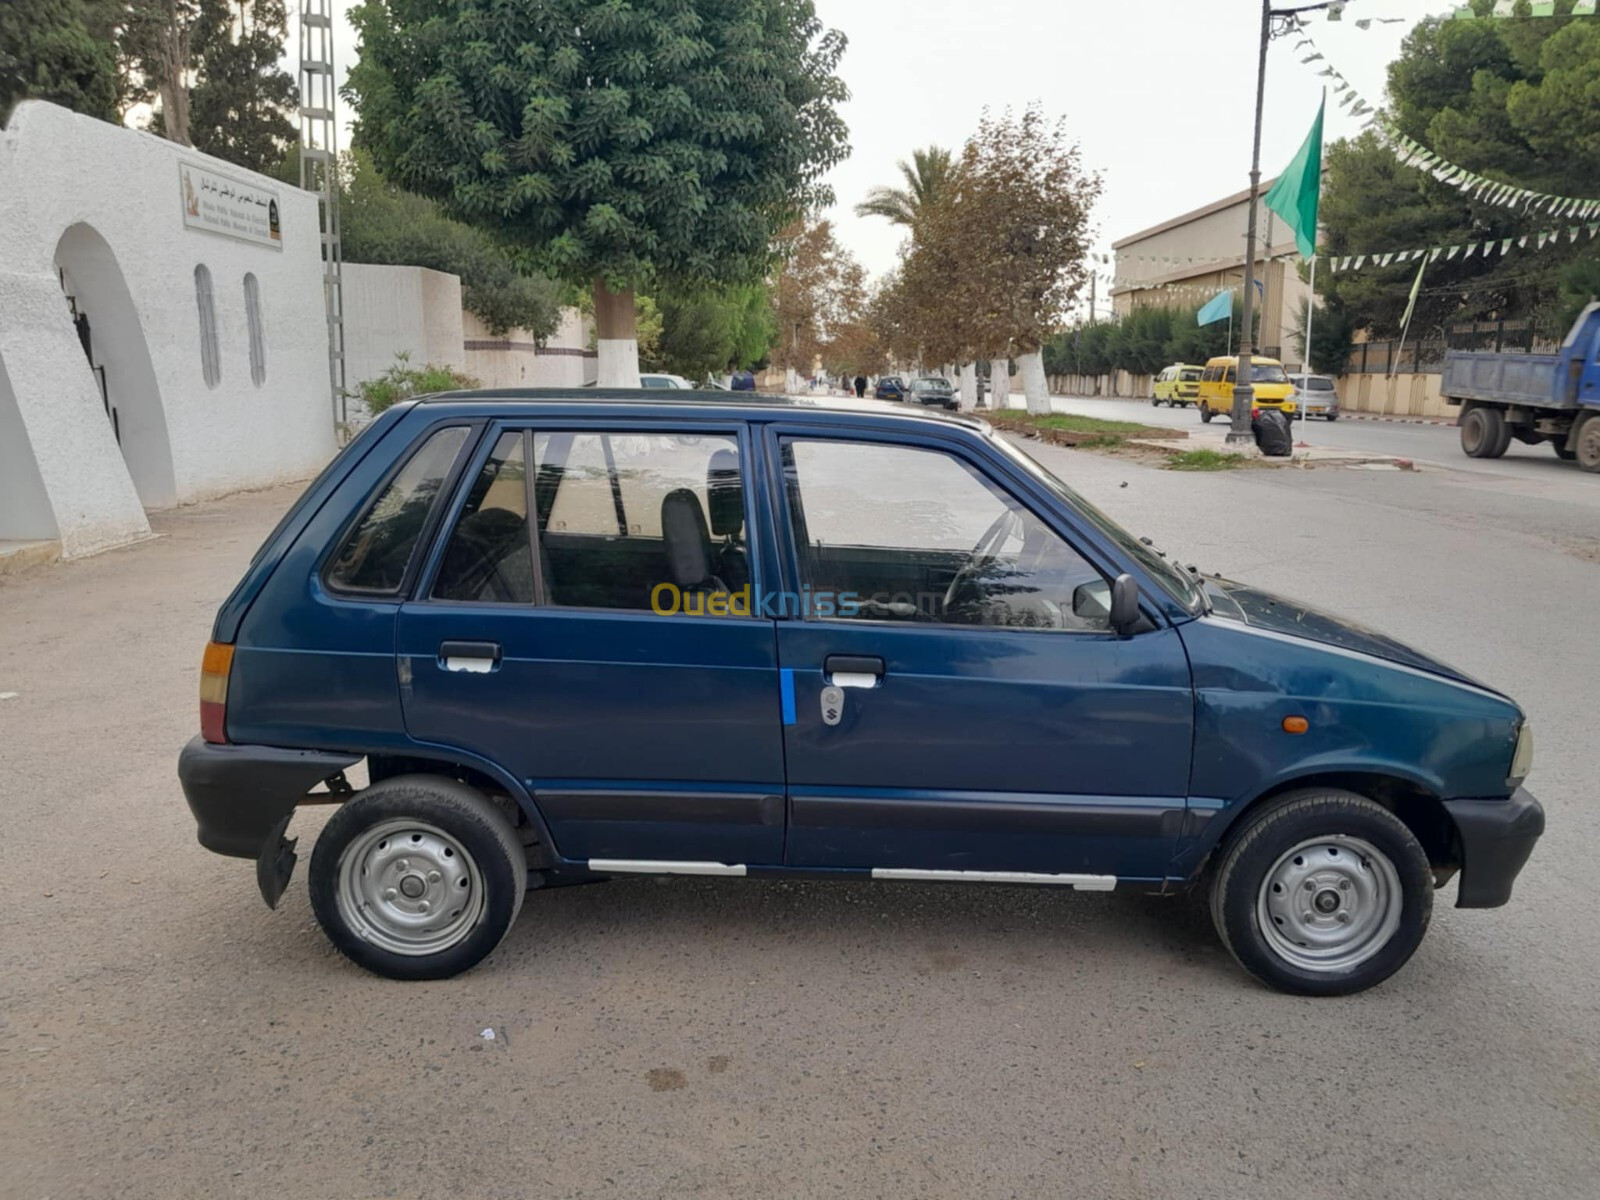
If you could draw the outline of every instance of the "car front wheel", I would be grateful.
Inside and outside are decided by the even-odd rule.
[[[1229,845],[1212,881],[1210,901],[1213,922],[1224,944],[1246,971],[1270,986],[1293,994],[1324,996],[1352,994],[1377,985],[1402,968],[1420,944],[1431,918],[1434,880],[1427,856],[1408,828],[1389,810],[1365,797],[1335,789],[1313,789],[1286,794],[1251,816]]]
[[[313,911],[333,945],[358,965],[388,978],[403,980],[444,979],[471,969],[498,945],[519,912],[527,885],[525,852],[509,818],[479,791],[458,781],[426,775],[396,777],[370,786],[343,805],[327,823],[317,841],[310,865],[309,888]]]

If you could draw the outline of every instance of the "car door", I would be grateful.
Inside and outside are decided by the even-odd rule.
[[[1104,594],[1116,565],[1078,545],[1039,494],[1020,495],[1006,468],[954,444],[865,435],[843,438],[793,427],[769,434],[768,459],[782,484],[780,531],[792,580],[805,604],[776,627],[784,684],[789,811],[788,864],[799,867],[869,868],[880,874],[941,878],[957,872],[1046,874],[1082,886],[1110,887],[1116,879],[1162,880],[1186,809],[1194,705],[1187,661],[1177,630],[1153,618],[1133,637],[1113,634],[1092,597]]]
[[[784,831],[783,758],[773,621],[751,616],[746,582],[731,586],[719,576],[746,571],[746,436],[741,427],[547,421],[494,427],[460,485],[451,521],[432,554],[421,588],[399,613],[397,640],[404,717],[411,738],[494,762],[529,787],[562,857],[609,871],[667,865],[708,872],[781,862]]]

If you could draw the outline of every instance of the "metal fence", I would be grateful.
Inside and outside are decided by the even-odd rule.
[[[1509,319],[1457,324],[1444,328],[1434,327],[1430,336],[1410,339],[1402,345],[1395,339],[1358,343],[1353,346],[1345,373],[1360,374],[1422,373],[1441,370],[1446,350],[1540,353],[1555,353],[1565,332],[1554,330],[1547,322],[1536,319]]]

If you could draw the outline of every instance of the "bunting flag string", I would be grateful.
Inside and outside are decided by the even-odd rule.
[[[1513,249],[1539,249],[1558,244],[1564,239],[1568,244],[1575,243],[1582,237],[1593,239],[1600,231],[1600,221],[1512,237],[1374,254],[1324,256],[1331,270],[1337,273],[1416,262],[1426,256],[1428,261],[1466,259],[1476,256],[1488,259],[1492,255],[1504,256]]]
[[[1352,116],[1365,117],[1362,126],[1373,130],[1403,164],[1428,172],[1436,179],[1479,201],[1497,206],[1561,217],[1576,217],[1586,220],[1600,215],[1600,199],[1559,196],[1489,179],[1445,159],[1396,129],[1376,107],[1368,104],[1329,61],[1317,74],[1330,79],[1329,89],[1340,97],[1338,103]],[[1296,27],[1301,36],[1295,44],[1295,50],[1309,49],[1311,53],[1300,60],[1304,65],[1327,60],[1304,21],[1298,21]]]

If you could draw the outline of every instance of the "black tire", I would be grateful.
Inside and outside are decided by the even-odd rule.
[[[1151,400],[1152,407],[1160,407],[1161,403],[1159,396],[1152,395]]]
[[[1251,815],[1231,839],[1211,880],[1210,913],[1223,944],[1246,971],[1268,986],[1294,994],[1318,996],[1350,995],[1381,983],[1405,965],[1420,944],[1431,918],[1434,880],[1426,854],[1408,828],[1389,810],[1365,797],[1337,789],[1315,788],[1285,794]],[[1286,872],[1289,879],[1300,877],[1316,899],[1307,899],[1308,914],[1337,936],[1333,920],[1345,921],[1345,903],[1359,928],[1371,913],[1385,913],[1365,944],[1351,949],[1350,964],[1324,963],[1312,967],[1288,957],[1297,944],[1314,954],[1310,943],[1295,943],[1293,926],[1264,932],[1260,914],[1276,903],[1265,889]],[[1365,883],[1386,880],[1387,904],[1360,909]],[[1313,861],[1304,867],[1289,853],[1304,848]],[[1364,842],[1383,862],[1350,845]],[[1296,883],[1289,892],[1275,885],[1278,896],[1299,896]]]
[[[1510,443],[1510,431],[1499,409],[1476,407],[1466,412],[1460,419],[1460,437],[1463,450],[1470,458],[1498,458],[1504,454]]]
[[[1339,420],[1339,414],[1335,413],[1330,413],[1325,415],[1325,419],[1329,422],[1333,422]]]
[[[1214,415],[1209,406],[1202,402],[1199,406],[1199,413],[1202,423],[1209,424],[1212,420]]]
[[[309,892],[315,916],[333,945],[353,962],[383,977],[400,980],[447,979],[470,969],[495,949],[515,920],[527,889],[526,854],[509,818],[479,791],[458,781],[430,775],[408,775],[385,780],[359,792],[333,815],[318,838],[310,863]],[[437,951],[400,952],[380,944],[384,934],[379,923],[364,927],[350,914],[354,901],[341,898],[341,865],[347,851],[367,833],[395,822],[397,836],[445,846],[441,852],[462,876],[443,896],[463,895],[479,911]],[[412,870],[399,858],[393,867],[426,889],[416,904],[449,880],[438,880],[436,871],[423,881],[424,863]],[[475,869],[477,885],[465,876]],[[416,831],[406,830],[405,822],[416,823]]]

